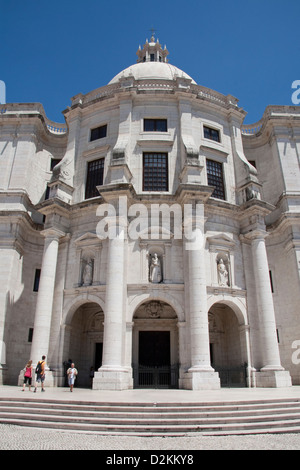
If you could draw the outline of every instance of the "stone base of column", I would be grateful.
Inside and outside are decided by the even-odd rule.
[[[0,385],[4,385],[6,383],[7,367],[4,365],[0,365]]]
[[[179,379],[179,388],[190,390],[213,390],[220,389],[220,381],[219,374],[212,369],[210,370],[198,370],[188,369],[190,370],[181,375]]]
[[[281,370],[263,370],[254,373],[255,377],[256,387],[275,388],[281,388],[293,386],[292,385],[291,377],[289,371]]]
[[[119,390],[117,391],[125,390],[133,388],[133,382],[132,373],[131,369],[119,368],[100,368],[94,375],[92,390]]]

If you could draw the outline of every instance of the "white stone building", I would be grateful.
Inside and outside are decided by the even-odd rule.
[[[0,384],[16,384],[21,370],[29,358],[35,363],[45,354],[47,358],[46,382],[50,385],[64,385],[65,363],[71,357],[79,371],[78,386],[90,386],[90,368],[95,367],[93,389],[126,389],[134,387],[169,387],[191,389],[215,389],[221,386],[280,387],[300,384],[300,311],[300,108],[293,106],[269,106],[258,124],[251,126],[242,125],[246,114],[238,105],[238,100],[199,85],[188,75],[167,61],[168,51],[153,38],[137,51],[138,61],[114,77],[109,84],[87,94],[77,94],[64,112],[65,125],[49,122],[41,104],[15,103],[2,105],[0,111]]]

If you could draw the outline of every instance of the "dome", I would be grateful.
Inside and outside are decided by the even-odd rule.
[[[137,52],[138,58],[137,63],[125,69],[115,76],[109,83],[110,84],[117,83],[120,79],[132,77],[136,80],[156,79],[169,80],[175,80],[177,77],[192,80],[193,85],[197,83],[187,74],[175,66],[168,63],[167,56],[169,53],[166,47],[163,48],[157,39],[156,43],[153,35],[149,44],[148,39],[143,47],[140,46]]]
[[[193,85],[197,83],[187,74],[175,66],[168,63],[160,62],[145,62],[135,64],[125,69],[115,76],[109,83],[110,84],[116,83],[122,78],[134,77],[135,80],[152,79],[174,80],[178,77],[185,78],[192,80]]]

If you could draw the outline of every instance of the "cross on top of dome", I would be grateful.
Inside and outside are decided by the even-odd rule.
[[[137,61],[138,63],[145,62],[162,62],[167,63],[168,61],[167,57],[169,53],[165,45],[163,49],[158,39],[155,42],[155,31],[152,27],[151,31],[152,33],[151,38],[149,43],[147,38],[142,49],[140,45],[137,53],[138,57]]]

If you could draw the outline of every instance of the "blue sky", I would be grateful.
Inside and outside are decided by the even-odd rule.
[[[267,104],[291,105],[292,82],[300,79],[299,61],[300,53],[300,0],[253,0],[249,1],[227,0],[184,0],[153,0],[146,2],[135,0],[119,1],[83,0],[0,0],[0,79],[6,83],[6,102],[39,102],[43,104],[48,118],[63,123],[62,111],[70,104],[70,98],[80,92],[86,93],[106,84],[120,71],[136,62],[136,51],[151,35],[150,30],[153,26],[157,30],[156,37],[170,50],[169,61],[193,77],[197,83],[225,94],[231,94],[239,99],[239,105],[248,112],[245,123],[254,123],[261,118]]]

